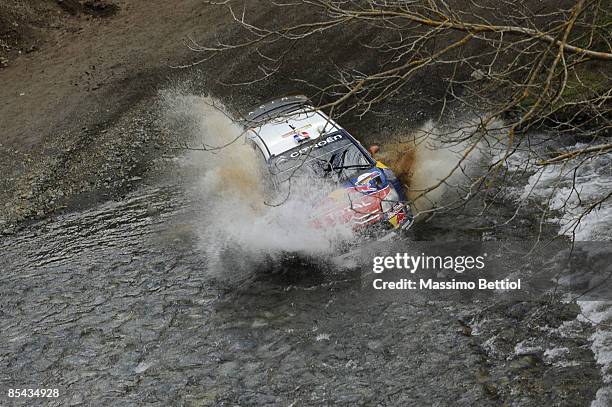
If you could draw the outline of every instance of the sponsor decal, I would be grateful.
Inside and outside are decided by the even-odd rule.
[[[402,211],[398,212],[389,218],[389,222],[392,226],[396,228],[400,226],[405,221],[406,217],[405,211]]]
[[[298,144],[302,142],[310,139],[308,132],[304,131],[303,131],[299,133],[296,132],[293,136],[294,139]]]
[[[329,136],[323,140],[319,141],[311,146],[303,148],[290,154],[291,159],[292,158],[296,158],[303,154],[307,153],[311,148],[319,148],[326,145],[342,139],[344,135],[340,134],[338,134],[334,136]]]
[[[296,134],[303,133],[307,133],[306,130],[312,127],[312,124],[308,124],[304,126],[303,127],[292,130],[282,135],[281,134],[281,138],[286,138]]]

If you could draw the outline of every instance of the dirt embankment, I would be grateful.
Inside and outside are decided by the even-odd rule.
[[[336,30],[333,42],[322,37],[309,40],[287,57],[281,72],[272,80],[245,87],[232,87],[225,84],[258,76],[257,57],[254,53],[235,52],[218,57],[189,69],[174,69],[170,66],[196,62],[202,55],[190,51],[182,41],[189,36],[204,44],[213,42],[217,37],[229,41],[243,38],[244,32],[235,25],[226,9],[197,0],[174,2],[151,0],[89,2],[65,1],[46,1],[25,5],[13,0],[4,4],[1,38],[11,44],[6,66],[0,70],[0,172],[5,175],[0,181],[0,231],[10,232],[21,220],[44,217],[51,212],[119,196],[148,169],[166,141],[162,130],[157,124],[155,107],[157,90],[188,82],[191,92],[212,94],[234,108],[241,108],[281,94],[312,91],[309,87],[294,80],[297,72],[312,83],[325,84],[332,80],[330,75],[339,64],[363,70],[375,62],[373,51],[359,45],[374,34],[370,31]],[[390,115],[387,119],[349,122],[349,127],[359,125],[359,136],[385,132],[396,121]],[[270,3],[262,1],[248,2],[247,15],[257,24],[270,24]],[[275,23],[295,21],[294,15],[274,15]],[[414,105],[404,109],[417,116],[428,106]],[[315,63],[308,58],[312,50],[327,57]]]
[[[11,230],[19,220],[39,217],[63,207],[111,197],[121,192],[127,181],[143,171],[151,151],[155,146],[144,127],[152,127],[151,109],[139,109],[146,114],[135,113],[135,106],[152,104],[157,90],[168,76],[176,73],[170,66],[184,61],[191,56],[181,39],[198,31],[207,35],[218,30],[224,23],[222,10],[208,6],[197,0],[183,1],[179,3],[162,1],[69,1],[26,3],[15,1],[3,2],[1,6],[0,32],[5,65],[0,71],[0,172],[4,175],[0,181],[0,230]]]

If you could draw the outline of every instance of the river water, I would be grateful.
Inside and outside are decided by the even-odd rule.
[[[124,199],[43,220],[0,240],[0,299],[0,382],[3,390],[10,388],[59,388],[60,398],[44,400],[2,399],[2,405],[287,405],[498,405],[501,400],[517,406],[545,405],[609,405],[612,355],[612,308],[605,302],[586,302],[553,310],[544,324],[536,304],[520,303],[510,307],[493,302],[458,303],[418,297],[395,302],[363,294],[359,267],[339,267],[333,242],[347,238],[343,231],[321,237],[300,222],[300,199],[278,207],[262,206],[247,154],[240,145],[228,156],[191,151],[174,159],[173,171],[159,177],[150,177]],[[486,214],[476,217],[478,207],[439,215],[419,225],[407,239],[446,240],[488,240],[549,238],[568,233],[565,227],[594,193],[612,187],[611,156],[598,156],[575,173],[562,168],[515,168],[509,160],[509,174],[517,173]],[[587,216],[576,236],[583,240],[610,240],[612,206],[606,203]],[[233,125],[216,117],[191,115],[200,133],[227,132]],[[245,182],[229,191],[223,181],[229,178]],[[176,123],[190,104],[184,101],[180,112],[170,112]],[[576,176],[582,189],[574,191],[567,182]],[[512,218],[517,207],[523,208],[513,222],[501,221]],[[484,232],[483,225],[499,224]],[[541,207],[550,209],[543,219]]]

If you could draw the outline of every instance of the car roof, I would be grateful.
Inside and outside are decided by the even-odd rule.
[[[294,134],[307,135],[310,140],[314,140],[324,135],[339,131],[341,127],[322,112],[308,105],[302,104],[294,109],[272,118],[267,121],[256,124],[248,129],[248,137],[258,145],[264,154],[266,159],[283,153],[296,147],[300,144],[294,138]]]
[[[307,96],[301,95],[296,95],[294,96],[287,96],[269,101],[251,109],[245,116],[245,121],[254,124],[258,123],[260,124],[273,118],[284,114],[284,113],[298,109],[302,106],[309,105]]]

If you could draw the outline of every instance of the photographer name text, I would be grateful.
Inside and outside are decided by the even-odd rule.
[[[373,279],[373,285],[374,289],[381,290],[477,290],[521,290],[521,279],[513,280],[506,279],[500,280],[495,280],[479,279],[475,282],[471,281],[457,281],[453,279],[449,281],[439,281],[431,279],[422,279],[415,280],[406,278],[395,281],[385,281],[382,279]]]

